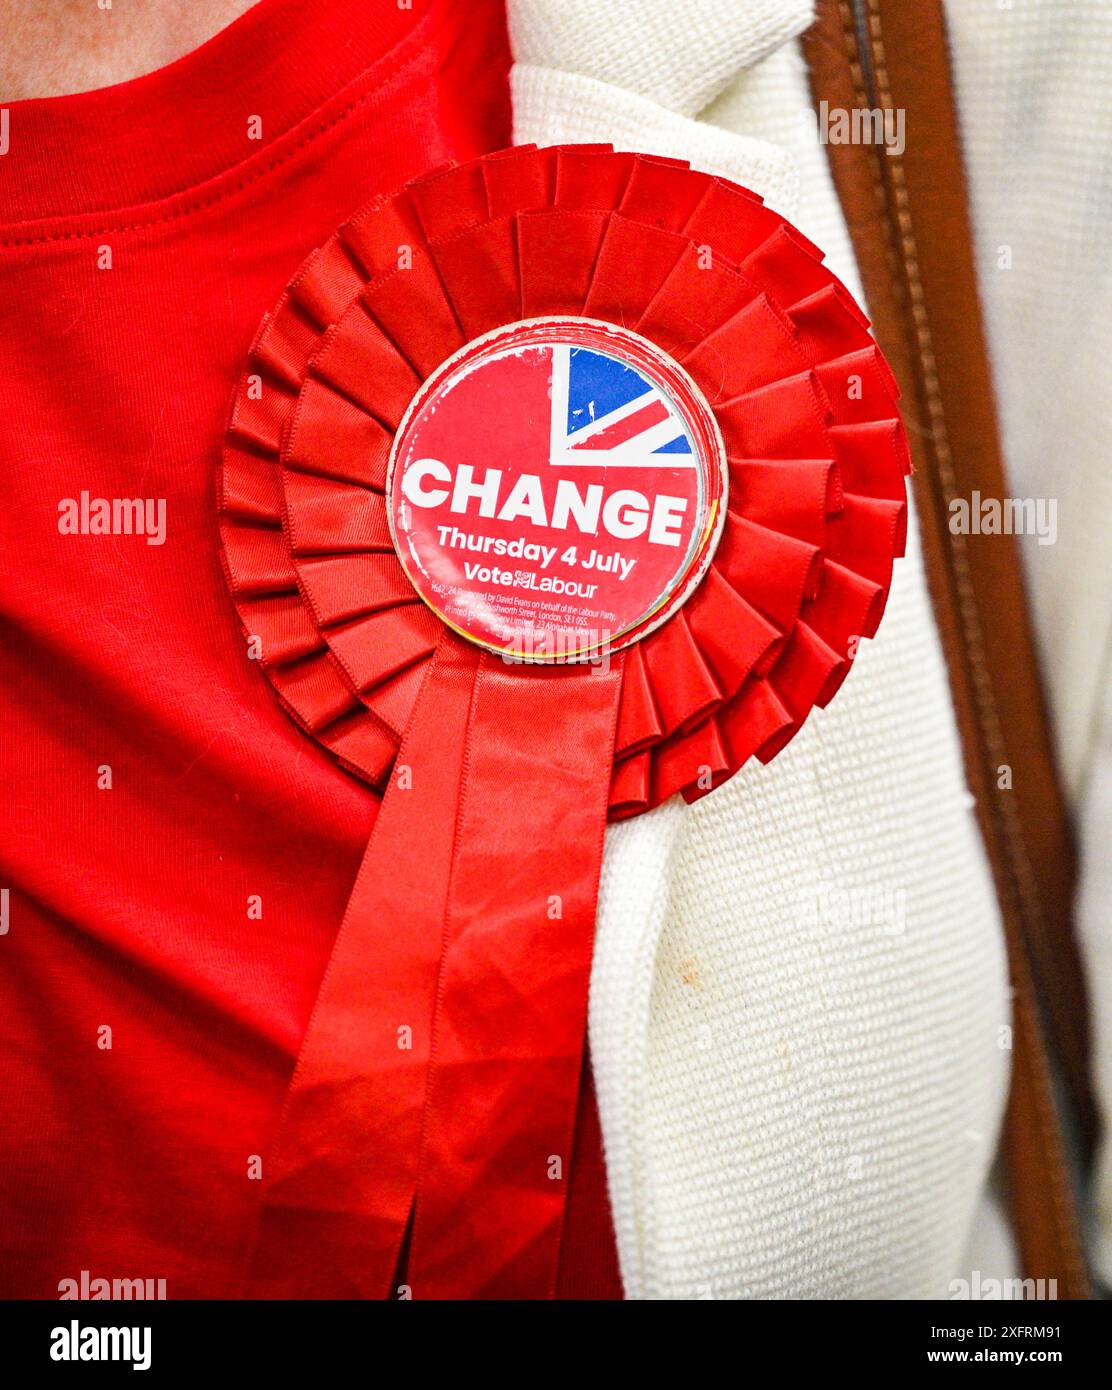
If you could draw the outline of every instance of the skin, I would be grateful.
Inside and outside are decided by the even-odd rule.
[[[205,42],[251,6],[254,0],[0,0],[0,104],[27,98],[68,94],[122,82],[168,64]]]

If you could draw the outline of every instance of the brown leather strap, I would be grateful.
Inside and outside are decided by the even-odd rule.
[[[905,112],[905,149],[899,156],[876,144],[828,144],[831,167],[852,238],[875,331],[900,383],[916,473],[913,483],[930,590],[946,656],[965,760],[1005,925],[1014,997],[1013,1077],[1004,1136],[1013,1214],[1027,1278],[1057,1278],[1059,1297],[1080,1298],[1088,1295],[1061,1119],[1055,1102],[1043,1010],[1083,1136],[1091,1135],[1093,1111],[1088,1079],[1083,979],[1071,926],[1073,854],[1069,825],[1056,775],[1014,538],[954,534],[949,530],[950,502],[979,490],[983,497],[1007,496],[974,264],[973,245],[940,0],[819,0],[817,21],[805,40],[815,99],[841,110],[880,108]]]

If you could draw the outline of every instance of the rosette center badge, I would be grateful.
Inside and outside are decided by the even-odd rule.
[[[724,445],[711,409],[687,373],[657,346],[630,331],[590,319],[567,317],[514,323],[470,343],[436,370],[413,401],[394,440],[387,485],[391,533],[403,568],[423,601],[460,635],[483,647],[526,661],[551,662],[585,659],[603,650],[622,648],[666,621],[694,590],[710,562],[724,519],[727,475]]]

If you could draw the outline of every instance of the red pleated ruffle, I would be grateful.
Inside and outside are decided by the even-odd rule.
[[[844,681],[860,638],[875,634],[906,534],[907,446],[896,407],[897,389],[860,310],[805,237],[748,191],[670,160],[575,146],[515,149],[438,171],[360,212],[305,262],[259,330],[235,398],[220,471],[220,527],[227,578],[244,627],[286,710],[351,772],[382,788],[442,626],[411,589],[390,544],[384,488],[392,436],[421,381],[468,340],[507,323],[545,315],[580,315],[618,323],[656,342],[683,364],[715,410],[729,458],[728,515],[711,568],[696,592],[669,621],[626,651],[610,804],[611,819],[644,811],[678,792],[691,801],[731,776],[751,757],[769,760]]]

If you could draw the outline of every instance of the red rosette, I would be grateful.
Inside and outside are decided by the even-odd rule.
[[[384,798],[298,1061],[272,1158],[247,1288],[279,1296],[386,1296],[405,1242],[404,1279],[419,1297],[538,1297],[553,1292],[566,1188],[541,1163],[569,1153],[578,1089],[604,825],[680,794],[692,802],[754,758],[770,760],[844,681],[860,638],[875,634],[905,537],[907,452],[893,380],[858,308],[810,242],[747,190],[674,161],[592,147],[517,148],[433,173],[361,211],[305,262],[258,333],[234,401],[219,477],[219,521],[226,578],[253,651],[293,719]],[[633,606],[606,669],[503,663],[460,633],[395,551],[402,458],[428,403],[491,360],[486,344],[531,342],[543,323],[547,338],[621,344],[667,420],[673,405],[703,470],[689,550],[654,604]]]
[[[612,820],[647,810],[678,792],[691,802],[734,774],[751,756],[767,762],[790,741],[814,707],[827,704],[847,675],[859,639],[875,634],[906,533],[907,448],[896,405],[898,390],[856,304],[810,242],[750,191],[672,160],[574,146],[513,149],[425,176],[360,212],[304,263],[256,337],[234,404],[219,477],[220,528],[226,573],[246,633],[258,639],[259,659],[287,710],[347,768],[380,790],[385,784],[442,627],[412,589],[391,544],[384,489],[393,436],[420,383],[469,341],[508,323],[556,315],[578,315],[635,330],[680,363],[711,405],[727,447],[730,489],[724,532],[705,579],[678,613],[626,652],[609,811]]]

